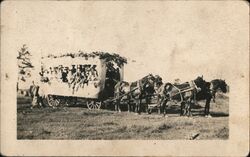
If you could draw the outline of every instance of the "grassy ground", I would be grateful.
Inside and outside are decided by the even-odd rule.
[[[141,115],[136,115],[133,113],[122,112],[118,113],[108,110],[91,111],[83,107],[63,107],[54,109],[50,108],[40,108],[30,109],[30,99],[26,97],[17,97],[17,139],[84,139],[99,140],[103,139],[107,140],[118,139],[143,139],[162,140],[193,139],[191,138],[200,139],[227,139],[229,135],[228,121],[229,101],[227,96],[223,95],[219,95],[215,103],[211,103],[211,110],[212,118],[206,118],[203,116],[204,106],[204,102],[199,102],[200,106],[195,106],[193,110],[195,115],[191,118],[183,117],[179,117],[179,106],[172,106],[169,110],[169,117],[165,118],[154,112],[150,115],[144,113]]]

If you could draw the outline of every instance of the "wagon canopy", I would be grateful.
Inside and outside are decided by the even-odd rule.
[[[123,80],[123,67],[127,62],[126,58],[122,57],[117,54],[112,54],[104,52],[99,52],[85,53],[80,51],[77,53],[69,53],[58,56],[52,55],[47,56],[42,58],[42,65],[40,74],[41,76],[41,82],[44,82],[42,87],[45,94],[49,94],[65,96],[75,96],[80,97],[97,99],[101,97],[105,93],[104,89],[113,90],[112,84],[110,87],[110,82],[114,82],[118,81]]]

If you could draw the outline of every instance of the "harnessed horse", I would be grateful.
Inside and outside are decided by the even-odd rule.
[[[139,113],[140,114],[142,110],[142,105],[141,101],[144,97],[146,101],[146,104],[148,104],[148,95],[153,94],[154,90],[154,76],[151,74],[150,74],[137,81],[133,82],[128,82],[122,81],[118,82],[115,86],[115,94],[114,92],[116,102],[115,103],[115,110],[121,112],[120,106],[120,102],[122,101],[126,101],[128,105],[128,110],[130,113],[131,107],[131,100],[133,99],[135,102],[135,112]]]
[[[163,115],[165,118],[166,114],[166,108],[170,105],[166,105],[171,101],[175,101],[180,102],[181,106],[181,115],[186,115],[190,116],[191,114],[191,104],[194,99],[197,92],[199,90],[194,81],[190,81],[192,82],[188,82],[181,84],[163,83],[159,83],[161,84],[156,91],[157,95],[158,95],[158,99],[159,113],[163,112]],[[183,109],[184,107],[184,111]]]
[[[194,100],[198,101],[202,100],[206,100],[205,105],[205,111],[204,109],[205,116],[210,116],[209,113],[210,107],[210,103],[212,98],[212,94],[210,88],[211,88],[211,84],[210,82],[206,82],[203,78],[204,77],[197,77],[196,80],[194,80],[198,88],[199,87],[201,89],[196,95],[196,99]]]

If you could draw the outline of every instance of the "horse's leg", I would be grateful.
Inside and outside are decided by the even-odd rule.
[[[139,114],[141,113],[141,96],[139,96],[135,98],[135,99],[136,105],[135,103],[136,109],[136,113]]]
[[[140,96],[138,103],[139,101],[138,106],[138,114],[141,114],[142,107],[141,98]]]
[[[157,103],[158,109],[158,114],[161,114],[162,106],[161,107],[162,101],[163,98],[160,96],[159,95]]]
[[[121,112],[120,105],[121,99],[119,97],[117,104],[117,111],[120,112]]]
[[[215,104],[215,98],[216,92],[213,92],[212,95],[213,101]]]
[[[186,101],[184,101],[184,106],[183,115],[186,116],[188,115],[188,102]]]
[[[161,104],[162,98],[160,96],[158,100],[158,106],[157,104],[158,108],[158,114],[161,114],[162,107]]]
[[[134,99],[133,103],[132,108],[133,106],[133,112],[137,112],[136,101]]]
[[[127,104],[128,112],[132,111],[131,110],[130,101],[128,99]]]
[[[206,104],[205,103],[204,115],[207,116],[207,102]],[[207,101],[206,99],[206,103]]]
[[[209,95],[206,100],[205,111],[205,116],[210,116],[210,110],[209,112],[210,108],[210,104],[212,96]]]
[[[119,100],[118,107],[118,112],[121,112],[120,103],[120,102]]]
[[[148,110],[149,99],[147,95],[145,99],[146,101],[145,108],[145,112],[149,111]]]
[[[166,111],[168,104],[167,106],[168,101],[167,100],[163,100],[162,103],[162,108],[164,118],[166,115]]]
[[[188,102],[188,116],[192,116],[191,107],[192,109],[192,103],[190,99]]]
[[[136,114],[140,113],[139,112],[139,104],[137,100],[136,99],[135,110]]]
[[[138,99],[137,101],[138,97],[137,99],[135,96],[134,101],[135,105],[134,103],[135,107],[134,112],[137,113],[138,113]]]
[[[42,102],[42,97],[40,96],[38,96],[38,103],[40,107],[44,107],[43,103]]]
[[[119,102],[118,98],[115,102],[115,111],[118,111],[118,106]]]
[[[211,94],[213,102],[215,103],[215,91],[212,91]]]
[[[185,115],[184,114],[184,108],[185,110],[184,106],[185,108],[185,103],[183,102],[181,102],[180,117],[181,116]]]

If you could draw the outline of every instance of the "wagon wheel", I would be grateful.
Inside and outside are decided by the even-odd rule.
[[[88,109],[93,110],[97,109],[98,111],[101,107],[102,103],[100,102],[95,101],[93,100],[89,100],[91,101],[87,101],[87,105]]]
[[[49,106],[56,107],[60,104],[60,100],[55,97],[56,96],[48,95],[47,97],[47,101],[49,105]]]

